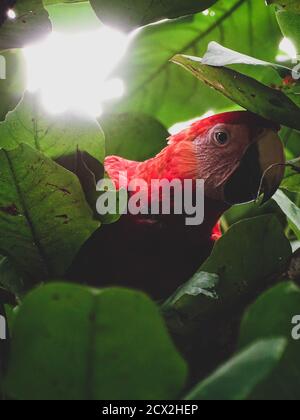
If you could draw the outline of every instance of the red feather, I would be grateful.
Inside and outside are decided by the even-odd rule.
[[[190,278],[210,254],[215,241],[221,237],[221,231],[219,219],[229,206],[223,202],[205,197],[205,219],[203,224],[199,226],[186,226],[186,215],[160,215],[156,216],[146,215],[123,215],[116,224],[102,226],[84,246],[69,273],[70,280],[84,280],[88,283],[96,286],[117,285],[127,286],[142,289],[156,298],[164,298],[171,294],[179,286]],[[105,169],[117,187],[126,186],[129,181],[136,178],[141,178],[149,184],[152,179],[197,179],[198,163],[193,140],[218,123],[237,124],[245,124],[250,130],[255,129],[261,125],[274,128],[274,124],[248,112],[235,112],[217,115],[195,123],[186,130],[169,138],[168,146],[157,156],[144,162],[136,162],[113,156],[108,157],[105,161]],[[210,165],[214,166],[214,156],[207,156]]]

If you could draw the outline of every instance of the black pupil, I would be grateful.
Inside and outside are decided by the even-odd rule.
[[[216,133],[216,138],[218,142],[219,143],[223,145],[227,143],[228,139],[228,136],[226,132],[220,132]]]

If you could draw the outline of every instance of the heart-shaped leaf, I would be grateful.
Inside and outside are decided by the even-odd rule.
[[[34,291],[26,297],[14,322],[12,337],[12,350],[6,383],[7,394],[19,399],[48,400],[104,400],[173,399],[178,397],[184,385],[186,377],[186,365],[171,341],[155,304],[142,293],[123,289],[110,289],[98,290],[67,284],[49,284]]]

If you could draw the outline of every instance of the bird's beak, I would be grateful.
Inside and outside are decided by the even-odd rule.
[[[284,176],[285,166],[284,147],[276,130],[271,128],[266,128],[262,130],[258,130],[257,134],[253,137],[253,142],[247,150],[238,168],[233,174],[224,186],[224,195],[225,201],[229,204],[239,204],[254,201],[262,194],[264,194],[263,203],[269,200],[275,193],[279,187]]]

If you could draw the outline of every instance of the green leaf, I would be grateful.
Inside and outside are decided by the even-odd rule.
[[[300,210],[296,205],[296,204],[291,201],[286,194],[285,195],[282,191],[278,190],[274,196],[273,197],[273,198],[287,217],[289,220],[294,230],[298,237],[299,240],[300,238]]]
[[[213,15],[205,15],[200,13],[191,17],[163,23],[146,27],[138,32],[132,40],[124,61],[120,64],[119,73],[120,77],[125,81],[127,95],[113,107],[113,111],[124,112],[134,111],[152,115],[168,127],[180,121],[185,121],[202,115],[211,109],[216,112],[233,107],[231,102],[208,87],[200,83],[188,73],[185,73],[178,67],[169,62],[175,54],[183,54],[203,56],[210,41],[216,41],[229,48],[248,54],[253,55],[265,61],[272,61],[278,52],[278,46],[282,36],[272,9],[265,6],[264,1],[250,0],[219,0],[212,9]],[[262,79],[263,68],[250,70],[255,72],[255,77]],[[260,48],[262,38],[264,42],[264,48]]]
[[[285,189],[291,192],[300,193],[300,174],[296,174],[289,176],[283,180],[282,185],[281,183],[281,188]]]
[[[294,328],[292,321],[295,316],[299,315],[300,301],[300,290],[294,283],[282,283],[261,296],[254,305],[252,305],[244,317],[241,328],[240,347],[245,347],[257,340],[281,336],[287,337],[288,343],[288,347],[282,360],[270,377],[263,382],[255,391],[252,395],[252,399],[275,400],[300,400],[300,390],[299,386],[300,376],[300,341],[297,341],[292,338],[292,329]]]
[[[17,399],[50,400],[105,400],[172,399],[178,397],[186,378],[186,364],[177,352],[168,335],[155,304],[142,293],[123,289],[112,289],[96,290],[68,284],[49,284],[34,291],[26,297],[14,322],[11,357],[6,380],[6,389],[9,395]]]
[[[162,150],[167,144],[166,140],[170,135],[164,126],[152,117],[143,114],[135,113],[125,113],[123,114],[107,114],[100,118],[100,123],[105,134],[106,144],[106,155],[118,155],[130,160],[143,161],[154,156]]]
[[[52,115],[45,112],[36,95],[27,93],[22,101],[14,111],[8,114],[6,120],[0,124],[0,146],[8,150],[13,149],[21,143],[25,143],[43,153],[47,156],[55,160],[65,158],[70,158],[74,161],[69,163],[69,169],[75,168],[77,160],[77,150],[87,153],[98,161],[103,163],[105,152],[105,143],[104,134],[98,122],[91,118],[85,118],[75,114],[70,113],[66,113],[59,115]]]
[[[299,55],[300,52],[300,5],[299,0],[267,0],[267,4],[276,4],[278,7],[276,14],[279,25],[282,32],[284,36],[290,39],[294,44]]]
[[[195,387],[188,395],[185,399],[190,400],[243,400],[247,399],[257,385],[268,377],[281,360],[287,345],[287,341],[281,337],[277,339],[262,340],[253,344],[230,360],[221,367],[208,378]]]
[[[188,282],[177,290],[174,295],[169,298],[165,306],[171,305],[177,307],[181,305],[181,301],[191,296],[195,297],[199,297],[201,295],[214,299],[218,298],[217,293],[216,295],[215,290],[219,281],[219,276],[215,274],[208,273],[202,272],[197,272]]]
[[[0,51],[3,50],[15,48],[21,48],[46,35],[51,31],[51,24],[46,11],[43,6],[43,0],[21,0],[23,1],[18,1],[14,7],[14,11],[16,12],[16,19],[7,19],[0,28]]]
[[[300,13],[295,13],[288,11],[278,11],[277,14],[277,18],[278,22],[283,34],[293,42],[295,46],[298,53],[299,55],[300,51]]]
[[[100,27],[100,23],[91,5],[88,1],[78,1],[74,2],[64,1],[55,1],[49,0],[47,2],[46,9],[48,13],[53,27],[53,31],[62,33],[75,34],[80,32],[98,30]]]
[[[142,26],[167,18],[175,18],[196,13],[207,9],[217,2],[217,0],[139,0],[90,0],[91,3],[96,13],[103,23],[127,30]]]
[[[0,106],[0,121],[4,120],[8,112],[15,108],[18,103],[21,99],[23,95],[25,88],[25,63],[24,59],[22,55],[18,50],[12,50],[1,53],[0,58],[0,95],[1,99]]]
[[[261,83],[254,79],[236,71],[225,67],[218,67],[205,65],[200,58],[178,55],[171,60],[175,63],[183,67],[190,72],[197,78],[215,89],[236,103],[245,108],[270,120],[274,120],[282,124],[296,129],[300,129],[300,108],[283,93],[279,90],[271,88]]]
[[[295,12],[299,12],[300,14],[300,5],[299,0],[266,0],[267,4],[274,4],[280,8],[281,9],[287,11]]]
[[[292,129],[291,128],[283,127],[281,131],[280,132],[280,136],[285,146],[287,158],[289,160],[300,157],[300,132]],[[300,161],[299,163],[299,169],[300,167]]]
[[[76,174],[80,182],[85,195],[86,199],[94,213],[94,217],[96,218],[100,217],[96,211],[96,202],[100,194],[97,191],[97,181],[103,179],[104,175],[104,166],[98,164],[98,161],[94,160],[91,156],[78,150],[75,156],[71,156],[71,159],[68,158],[64,159],[59,159],[58,163],[70,170]]]
[[[274,215],[265,215],[236,223],[227,232],[216,244],[210,257],[201,267],[199,272],[211,273],[219,276],[219,280],[216,284],[213,295],[202,293],[196,296],[185,294],[183,298],[168,301],[163,308],[170,326],[175,331],[184,332],[188,328],[194,328],[202,322],[206,322],[212,316],[222,313],[228,316],[233,307],[237,312],[243,307],[263,290],[276,281],[279,275],[285,271],[292,253],[290,244],[283,232],[280,224]],[[219,299],[214,299],[216,294]],[[197,275],[193,278],[198,280]],[[192,279],[189,288],[193,283]]]
[[[0,262],[0,287],[2,287],[12,293],[16,295],[21,295],[24,290],[24,282],[14,266],[8,258],[3,257]]]
[[[57,276],[63,275],[81,246],[100,225],[93,220],[91,211],[85,201],[78,179],[71,173],[27,145],[21,145],[12,151],[0,150],[0,250],[1,254],[8,256],[27,282],[27,286]]]

